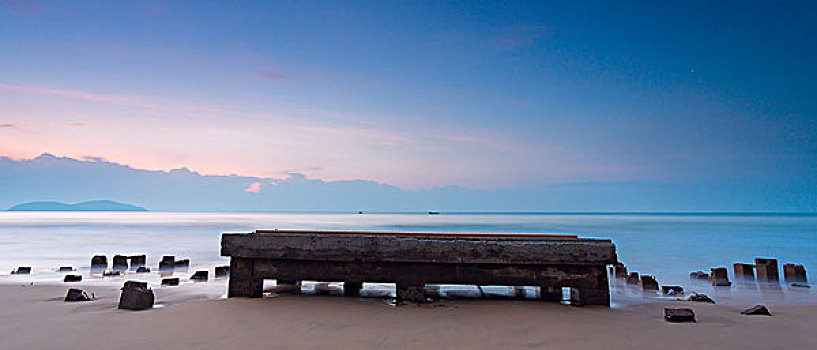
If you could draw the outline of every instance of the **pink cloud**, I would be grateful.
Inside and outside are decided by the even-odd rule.
[[[259,182],[255,182],[251,184],[243,191],[250,193],[259,193],[261,188],[261,183]]]
[[[123,95],[107,95],[91,93],[76,90],[66,89],[58,89],[29,85],[21,85],[0,83],[0,89],[26,93],[61,96],[80,99],[92,102],[96,102],[119,105],[143,108],[150,108],[154,107],[139,97]]]
[[[549,147],[541,145],[533,146],[519,141],[509,140],[507,138],[486,136],[477,136],[458,133],[452,134],[445,134],[439,137],[439,139],[452,142],[460,143],[471,144],[490,149],[507,152],[528,152],[532,149],[536,148],[541,150],[545,149],[554,150],[553,147]]]
[[[450,141],[461,142],[479,142],[480,140],[479,138],[471,136],[456,134],[452,135],[448,135],[443,137],[445,139]]]
[[[264,80],[273,82],[277,82],[282,81],[288,79],[286,78],[288,77],[281,73],[266,73],[258,76],[258,78]]]
[[[61,89],[25,84],[10,84],[0,82],[0,90],[5,90],[23,93],[67,97],[98,103],[131,107],[154,111],[160,111],[165,112],[169,111],[189,113],[209,113],[232,112],[229,108],[223,106],[213,105],[205,105],[181,101],[164,99],[157,102],[139,96],[129,95],[100,94],[70,89]]]

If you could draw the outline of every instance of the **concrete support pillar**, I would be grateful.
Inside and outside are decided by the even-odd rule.
[[[361,282],[344,282],[343,285],[343,290],[344,296],[349,297],[356,297],[360,296],[360,291],[361,291],[363,287],[363,283]]]
[[[175,256],[163,256],[162,260],[159,263],[159,270],[162,271],[172,271],[174,270],[175,260]]]
[[[626,279],[628,275],[627,269],[625,265],[621,262],[617,262],[613,267],[615,277],[621,279]]]
[[[609,286],[607,276],[602,269],[598,271],[591,271],[589,274],[590,277],[569,285],[569,286],[579,290],[579,297],[582,305],[597,305],[610,306],[610,301]]]
[[[807,277],[805,269],[803,265],[791,263],[786,263],[788,264],[784,264],[784,279],[786,283],[796,283],[807,284]]]
[[[710,269],[710,280],[713,286],[724,287],[731,286],[731,282],[728,279],[728,273],[726,267],[716,267]]]
[[[130,261],[130,269],[131,271],[135,271],[140,267],[145,267],[146,265],[146,255],[134,255],[136,256],[131,256],[129,257]]]
[[[539,299],[545,301],[549,301],[558,302],[562,300],[562,287],[555,285],[540,285],[539,288]]]
[[[757,274],[757,282],[764,284],[779,284],[779,280],[778,263],[776,259],[755,258],[755,263]]]
[[[396,286],[396,294],[398,302],[407,301],[420,303],[425,301],[425,297],[423,292],[424,286],[421,284],[417,285],[413,285],[397,283]]]
[[[659,290],[659,284],[658,282],[653,276],[649,275],[641,275],[641,281],[642,291],[655,291]]]
[[[107,269],[108,265],[107,261],[107,257],[103,255],[97,255],[91,258],[91,270],[103,270]]]
[[[755,281],[754,265],[750,264],[740,263],[734,263],[733,266],[735,278],[735,281],[739,283],[754,283]]]
[[[127,271],[128,269],[128,260],[127,256],[119,255],[115,255],[113,258],[112,266],[112,270],[119,271]]]
[[[260,298],[263,294],[263,279],[254,277],[254,263],[252,259],[237,258],[233,257],[230,264],[230,278],[228,284],[228,297],[243,297]]]

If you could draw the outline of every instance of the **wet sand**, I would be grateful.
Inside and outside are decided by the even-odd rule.
[[[0,285],[0,337],[3,349],[144,349],[149,348],[194,349],[422,349],[651,349],[778,349],[813,348],[817,341],[817,305],[769,305],[773,317],[739,315],[742,306],[671,301],[648,301],[615,308],[593,307],[572,307],[551,303],[523,300],[449,300],[439,303],[394,307],[379,298],[344,298],[333,296],[287,294],[261,299],[222,299],[204,288],[200,294],[191,286],[155,288],[159,308],[138,312],[117,310],[118,290],[112,286],[77,286],[95,294],[98,299],[91,302],[66,303],[62,301],[68,287],[64,285]],[[662,319],[664,306],[693,307],[699,322],[692,324],[669,324]]]

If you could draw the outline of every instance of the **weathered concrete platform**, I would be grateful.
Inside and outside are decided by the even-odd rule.
[[[424,299],[422,290],[425,284],[506,285],[511,286],[540,286],[542,299],[560,301],[563,286],[577,289],[581,303],[588,305],[609,305],[610,300],[606,266],[617,262],[615,247],[610,240],[585,239],[572,235],[488,233],[420,233],[398,232],[334,231],[258,230],[251,233],[226,233],[222,235],[221,255],[231,257],[228,297],[262,297],[263,279],[276,279],[280,281],[316,280],[321,281],[342,281],[347,295],[356,295],[364,282],[396,283],[398,299],[420,301]]]

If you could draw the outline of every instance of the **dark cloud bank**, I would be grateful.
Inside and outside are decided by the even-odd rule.
[[[778,184],[748,181],[679,183],[624,182],[610,183],[584,183],[566,184],[537,189],[476,190],[452,186],[413,191],[371,181],[326,181],[310,179],[301,174],[292,174],[284,180],[237,176],[204,176],[186,169],[173,170],[168,172],[141,170],[102,160],[80,160],[44,154],[34,159],[17,161],[0,157],[0,208],[7,208],[19,203],[42,200],[76,202],[94,199],[107,199],[142,206],[155,211],[424,211],[430,210],[491,212],[496,211],[561,212],[586,211],[817,211],[817,186],[812,182]],[[255,182],[261,183],[260,191],[255,193],[244,191]]]

